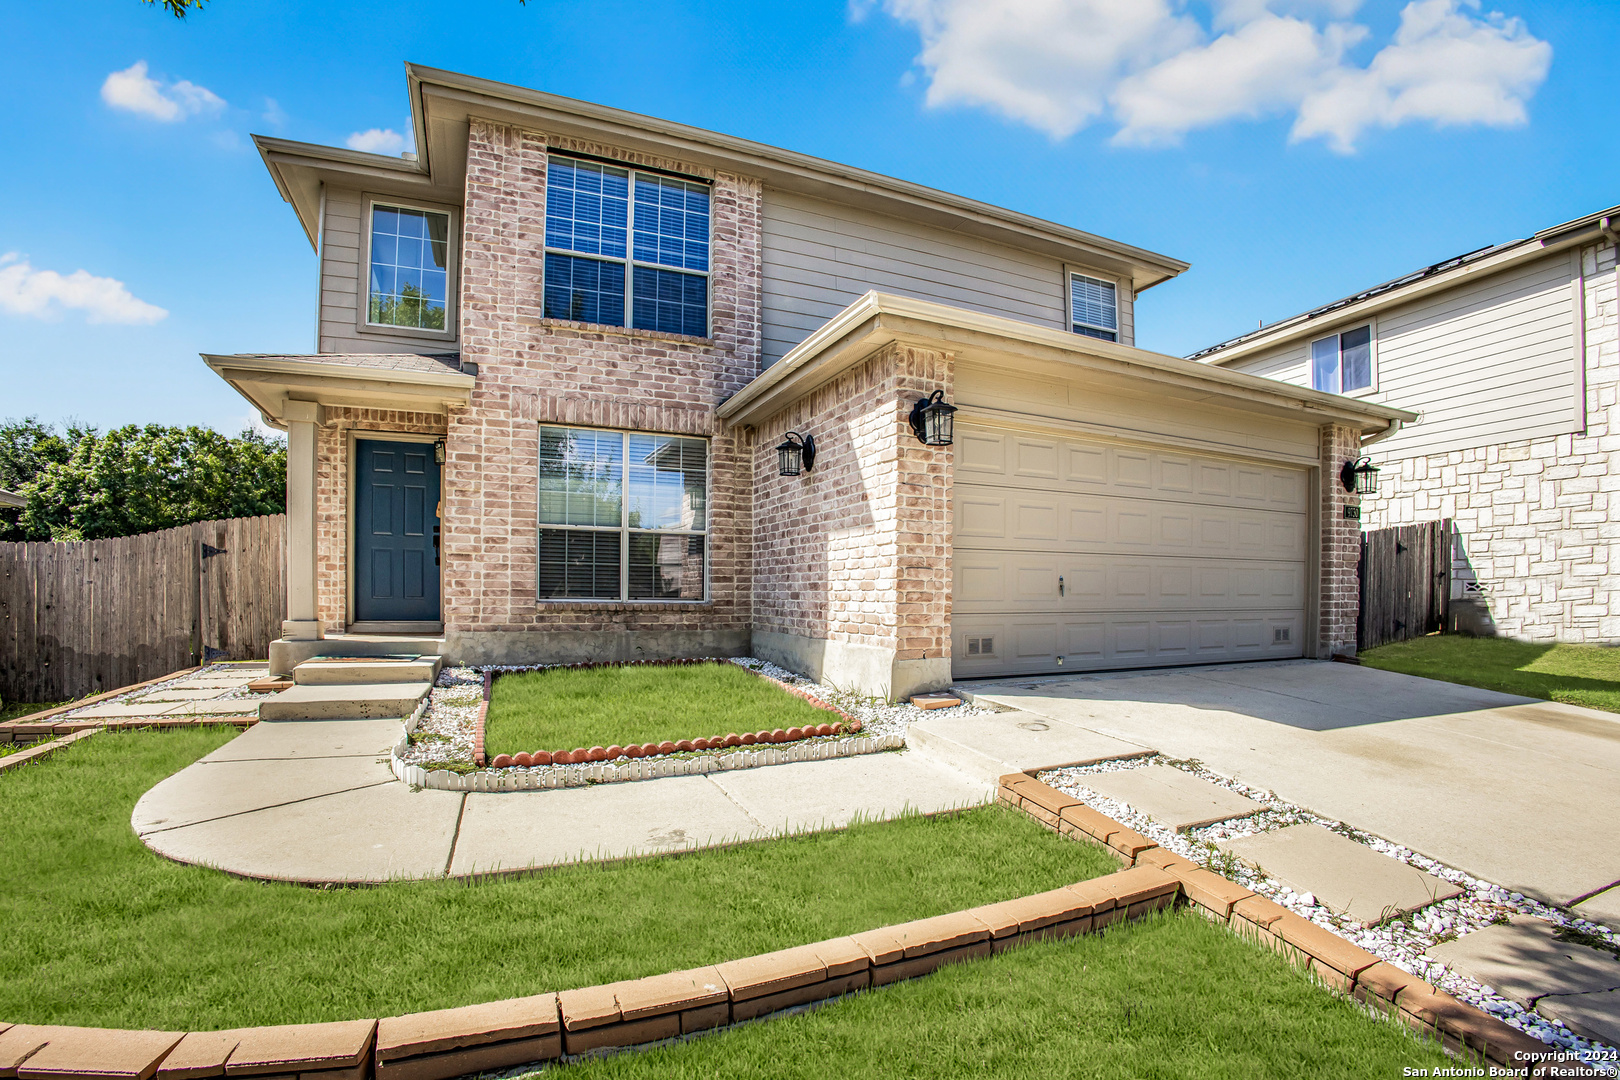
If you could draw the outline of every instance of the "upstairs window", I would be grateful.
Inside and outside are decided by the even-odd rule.
[[[703,337],[708,336],[710,228],[710,191],[707,186],[666,176],[572,158],[551,157],[547,173],[544,309],[545,317]]]
[[[544,600],[702,601],[706,594],[706,531],[707,443],[701,438],[544,426],[540,428],[539,493],[539,597]]]
[[[1118,341],[1118,320],[1117,287],[1114,283],[1071,272],[1070,277],[1070,312],[1071,328],[1074,333],[1109,341]]]
[[[1313,388],[1330,393],[1349,393],[1372,388],[1373,372],[1370,326],[1364,325],[1335,335],[1315,340],[1311,343],[1311,367]]]
[[[443,331],[447,328],[449,214],[375,202],[371,208],[371,222],[367,322],[374,325]]]

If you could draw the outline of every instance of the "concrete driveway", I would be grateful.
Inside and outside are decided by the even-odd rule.
[[[1570,905],[1590,917],[1620,926],[1620,852],[1620,715],[1336,663],[1297,661],[1120,674],[1011,679],[961,685],[969,695],[1176,757],[1199,759],[1209,768],[1544,902]]]

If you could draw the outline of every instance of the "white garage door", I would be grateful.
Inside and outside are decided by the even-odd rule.
[[[953,669],[957,677],[1161,666],[1301,656],[1305,636],[1309,483],[1302,469],[1160,448],[958,424],[954,486]]]

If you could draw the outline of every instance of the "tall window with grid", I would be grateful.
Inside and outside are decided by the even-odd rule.
[[[546,317],[703,337],[708,335],[710,228],[710,191],[707,186],[677,178],[555,155],[548,160],[547,178],[544,304]]]
[[[1070,305],[1071,329],[1074,333],[1109,341],[1118,341],[1118,318],[1117,287],[1114,283],[1076,273],[1070,273]]]
[[[367,322],[376,325],[442,331],[446,329],[449,251],[449,214],[377,203],[371,207]]]
[[[706,530],[707,444],[704,440],[663,435],[544,426],[540,430],[539,491],[539,597],[544,600],[582,599],[652,601],[699,601],[706,597]]]

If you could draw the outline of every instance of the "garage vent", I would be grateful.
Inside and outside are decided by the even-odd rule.
[[[1290,643],[1291,639],[1291,629],[1286,627],[1274,627],[1274,644],[1283,644]]]
[[[967,638],[967,655],[994,655],[994,637],[989,637]]]

